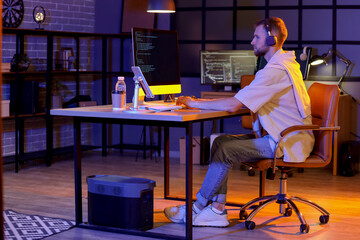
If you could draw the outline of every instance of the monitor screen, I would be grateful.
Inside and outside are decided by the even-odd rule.
[[[150,88],[154,95],[167,94],[172,94],[181,93],[179,62],[178,49],[178,39],[176,31],[160,30],[156,29],[134,28],[132,30],[132,37],[134,66],[139,66],[150,87]],[[145,94],[141,91],[140,95]]]
[[[211,50],[203,50],[200,52],[201,70],[201,84],[210,85],[240,85],[240,79],[242,75],[254,74],[256,67],[257,59],[255,55],[253,50]]]
[[[303,49],[301,48],[284,48],[284,51],[293,51],[295,52],[296,60],[300,65],[300,69],[303,76],[303,80],[305,80],[307,79],[310,67],[309,63],[311,55],[311,52],[312,48],[308,47],[307,47],[306,51],[307,57],[308,58],[304,61],[300,59],[300,55],[303,53]],[[263,57],[259,57],[258,62],[258,66],[257,71],[262,69],[263,68],[264,68],[267,63],[266,59]]]

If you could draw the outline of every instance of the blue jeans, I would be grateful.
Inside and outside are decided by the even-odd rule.
[[[209,167],[201,188],[197,194],[197,202],[201,205],[205,207],[211,202],[216,202],[225,204],[226,202],[227,185],[228,173],[234,164],[239,164],[242,162],[249,162],[267,158],[273,158],[274,154],[274,151],[270,145],[268,136],[261,138],[253,138],[253,134],[247,134],[243,135],[221,135],[214,140],[211,150],[211,161]]]

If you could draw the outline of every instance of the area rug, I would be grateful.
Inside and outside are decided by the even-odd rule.
[[[35,215],[30,215],[18,213],[12,210],[5,210],[3,214],[4,218],[4,224],[5,230],[4,232],[5,240],[30,240],[41,239],[49,236],[69,229],[75,225],[75,222],[63,219],[53,218]]]

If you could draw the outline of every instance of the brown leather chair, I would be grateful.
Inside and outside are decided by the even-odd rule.
[[[241,117],[242,128],[247,129],[253,129],[253,116],[252,114],[250,115],[246,115]],[[240,83],[241,89],[242,89],[247,86],[255,79],[255,75],[243,75],[242,74]],[[264,177],[262,177],[263,173],[261,171],[260,174],[260,184],[261,186],[259,190],[259,196],[263,196],[264,192]],[[255,176],[255,170],[250,166],[247,171],[249,176]],[[267,133],[263,130],[262,134],[264,135]],[[255,135],[254,133],[254,137],[258,137]]]
[[[240,83],[241,89],[242,89],[248,85],[254,80],[255,76],[256,75],[243,75],[242,74]],[[244,115],[246,116],[242,116],[241,119],[242,127],[245,129],[252,129],[252,119],[251,115]]]
[[[292,168],[317,168],[326,166],[331,160],[332,155],[333,135],[334,131],[339,130],[339,127],[334,127],[335,117],[337,111],[340,91],[337,85],[327,85],[319,83],[314,83],[308,91],[311,102],[311,112],[313,125],[303,126],[293,126],[286,129],[280,134],[281,138],[279,142],[288,134],[295,131],[300,131],[313,130],[315,137],[315,144],[311,155],[302,163],[293,163],[285,162],[281,159],[265,159],[250,163],[244,163],[258,170],[268,171],[267,178],[274,179],[275,175],[275,170],[279,170],[281,174],[280,179],[280,189],[278,194],[256,198],[244,205],[240,210],[239,216],[241,220],[245,220],[245,225],[247,229],[254,229],[256,225],[251,219],[263,208],[273,202],[280,204],[280,214],[289,217],[294,209],[301,223],[300,228],[300,232],[309,232],[309,226],[306,222],[302,214],[294,202],[297,201],[312,206],[323,214],[319,217],[319,221],[324,224],[329,221],[329,213],[324,209],[318,205],[308,200],[298,197],[287,195],[287,172]],[[248,215],[246,210],[258,203],[261,203]]]
[[[252,130],[253,128],[253,116],[252,114],[250,115],[245,115],[241,117],[241,121],[242,127],[243,129],[247,129]],[[242,75],[241,78],[240,85],[241,89],[242,89],[247,86],[255,79],[255,75]],[[259,196],[263,196],[264,190],[263,191],[264,180],[261,179],[265,178],[263,176],[263,172],[261,172],[260,175],[260,182],[261,186],[259,190]],[[255,176],[255,170],[250,166],[247,170],[249,176]],[[254,136],[255,137],[256,137],[255,133]],[[243,170],[242,166],[241,169]]]

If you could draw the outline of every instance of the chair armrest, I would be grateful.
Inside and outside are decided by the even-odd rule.
[[[299,131],[317,130],[330,131],[336,131],[340,130],[340,126],[328,127],[322,127],[318,125],[296,125],[289,127],[283,130],[280,134],[281,138],[279,141],[279,142],[287,135],[292,132]]]
[[[318,125],[295,125],[290,127],[289,127],[283,130],[280,134],[281,137],[283,137],[290,133],[295,131],[299,131],[314,130],[320,128],[320,126]]]
[[[318,125],[294,125],[283,130],[280,134],[281,137],[279,141],[276,146],[276,148],[274,152],[273,167],[273,174],[275,174],[276,166],[276,154],[279,148],[280,144],[287,135],[293,132],[298,131],[319,130],[317,131],[336,131],[340,130],[340,126],[326,127],[322,127]]]

